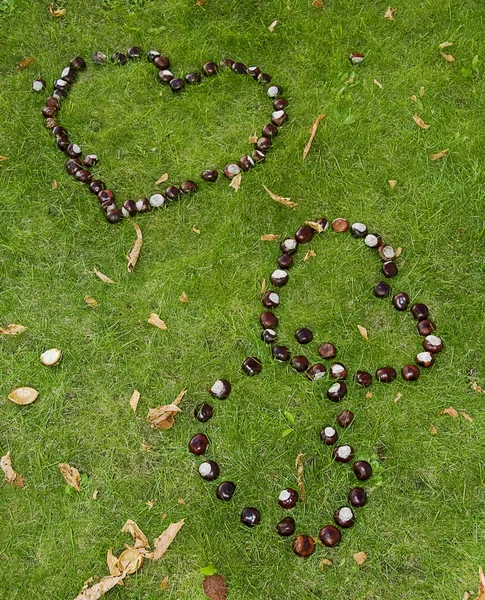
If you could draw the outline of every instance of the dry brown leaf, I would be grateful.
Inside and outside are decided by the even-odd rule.
[[[26,327],[22,325],[18,324],[10,324],[5,328],[0,328],[0,335],[10,335],[15,336],[20,334],[27,329],[26,328]]]
[[[155,498],[154,500],[150,500],[146,502],[146,504],[149,510],[152,510],[156,502]]]
[[[161,516],[161,520],[165,520],[166,519],[168,515],[167,513],[163,513]]]
[[[332,566],[333,564],[334,563],[330,560],[326,558],[324,558],[320,561],[321,563],[322,564],[328,566]]]
[[[141,449],[147,451],[151,449],[153,447],[150,445],[148,445],[144,443],[141,444]]]
[[[313,0],[312,5],[315,8],[325,8],[325,6],[322,0]]]
[[[374,78],[373,83],[376,85],[381,89],[383,89],[383,87],[381,83],[376,79],[375,80]]]
[[[266,290],[266,279],[263,279],[262,282],[260,290],[260,294],[263,295],[265,294]]]
[[[92,297],[88,295],[87,294],[84,298],[85,303],[88,304],[91,308],[95,308],[98,306],[98,302]]]
[[[18,405],[28,405],[32,403],[38,398],[39,392],[33,388],[27,387],[21,387],[14,390],[8,395],[8,399],[12,402]]]
[[[155,408],[149,409],[147,416],[147,420],[151,425],[152,428],[158,428],[164,430],[170,429],[173,426],[176,414],[182,411],[175,403],[167,405],[159,406]]]
[[[399,391],[393,401],[395,403],[397,403],[402,397],[402,393],[400,392]]]
[[[228,594],[228,590],[227,585],[224,579],[221,575],[211,575],[205,577],[203,581],[203,590],[205,595],[211,600],[226,600]]]
[[[362,551],[361,552],[355,553],[354,552],[353,557],[357,564],[360,565],[364,563],[366,561],[367,557],[366,553]]]
[[[99,494],[99,490],[95,489],[92,495],[92,499],[96,501]]]
[[[414,116],[413,114],[413,119],[417,125],[421,128],[425,130],[429,129],[430,126],[425,123],[416,113]]]
[[[31,56],[21,60],[18,65],[17,67],[17,71],[21,71],[25,69],[35,62],[35,58]],[[3,160],[7,160],[3,157],[2,156]]]
[[[432,161],[438,160],[448,155],[449,149],[449,148],[444,149],[444,150],[434,154],[431,154],[430,157]]]
[[[257,142],[259,138],[257,134],[255,134],[250,136],[249,135],[248,142],[249,144],[253,144],[257,143]]]
[[[473,422],[473,419],[464,411],[460,411],[460,415],[464,417],[464,418],[470,422]]]
[[[168,588],[169,578],[168,576],[165,576],[162,581],[160,585],[160,589],[165,590],[169,589]]]
[[[57,181],[55,180],[54,179],[51,183],[51,188],[52,190],[56,190],[58,187]]]
[[[270,25],[268,28],[270,32],[273,32],[276,26],[280,21],[278,20],[274,20]]]
[[[115,282],[110,278],[99,271],[94,266],[94,273],[105,283],[110,284],[114,284]]]
[[[168,179],[168,173],[164,173],[155,183],[155,185],[158,185],[167,181]]]
[[[442,415],[446,414],[454,418],[458,417],[458,412],[451,406],[441,411],[440,412],[441,416]]]
[[[184,505],[186,504],[184,499],[182,498],[178,498],[177,503],[180,505]]]
[[[388,180],[388,181],[391,191],[395,188],[397,184],[397,180]]]
[[[454,44],[453,43],[446,41],[447,42],[440,43],[439,46],[440,49],[444,49],[445,48],[450,47]]]
[[[102,579],[96,584],[89,588],[83,589],[77,597],[73,600],[99,600],[99,598],[118,584],[127,576],[127,572],[124,572],[119,575],[115,576],[107,576]]]
[[[148,323],[162,330],[167,330],[167,327],[164,321],[160,319],[159,315],[155,313],[151,313],[148,320]]]
[[[282,236],[279,234],[264,234],[260,236],[261,241],[273,241],[277,240]]]
[[[10,451],[0,459],[0,467],[3,472],[5,477],[5,481],[11,484],[16,487],[25,487],[24,481],[22,476],[13,469],[11,462],[11,458]]]
[[[53,4],[52,2],[50,5],[49,3],[49,12],[52,17],[57,18],[61,17],[66,13],[67,9],[65,8],[60,9],[56,9]]]
[[[201,231],[195,227],[195,224],[192,229],[195,233],[200,234]]]
[[[133,412],[136,412],[137,407],[140,397],[140,393],[139,391],[135,389],[130,399],[129,403],[131,408],[132,408]]]
[[[184,518],[182,520],[176,523],[171,523],[168,527],[159,537],[155,539],[153,543],[154,551],[151,553],[146,554],[146,557],[151,559],[157,561],[163,556],[173,541],[175,537],[185,523]]]
[[[417,97],[416,95],[412,95],[411,98],[414,102],[417,102]]]
[[[371,392],[367,392],[365,396],[366,399],[371,399],[373,397],[373,393]]]
[[[134,242],[131,250],[127,258],[128,260],[127,268],[129,273],[133,272],[133,271],[138,260],[143,241],[142,234],[141,230],[138,224],[134,221],[132,221],[134,227],[136,232],[136,238]]]
[[[150,547],[148,539],[138,526],[137,523],[130,519],[126,521],[126,522],[121,531],[125,533],[129,533],[132,537],[135,543],[134,546],[135,549],[144,548],[148,548]]]
[[[316,253],[311,249],[307,251],[304,258],[304,262],[308,262],[309,261],[311,257],[316,257]]]
[[[80,490],[80,475],[79,471],[75,468],[66,463],[62,463],[58,465],[62,475],[65,480],[67,484],[79,492]]]
[[[229,185],[229,187],[233,188],[236,192],[238,191],[241,185],[242,177],[242,172],[240,172],[232,179]]]
[[[107,563],[109,572],[111,576],[117,576],[121,574],[122,570],[119,566],[118,561],[118,557],[114,556],[114,555],[111,548],[110,548],[107,553]]]
[[[483,570],[481,566],[479,566],[479,586],[478,595],[476,599],[477,600],[485,600],[485,576]]]
[[[453,55],[440,52],[440,55],[443,56],[441,57],[447,61],[445,62],[451,63],[455,62],[455,59]]]
[[[293,209],[299,204],[296,203],[291,201],[291,198],[287,198],[283,197],[277,195],[271,191],[264,185],[263,186],[264,188],[273,200],[280,203]]]
[[[421,85],[419,92],[420,97],[423,98],[425,94],[425,88],[422,86]]]
[[[188,297],[185,291],[183,291],[179,298],[179,301],[182,303],[188,303]]]
[[[403,250],[402,247],[398,247],[395,251],[395,256],[397,259],[400,255],[401,256]]]
[[[364,339],[368,341],[368,333],[366,328],[360,325],[357,325],[358,328],[361,335]]]
[[[395,8],[389,7],[385,13],[384,18],[385,19],[390,21],[394,21],[393,13],[397,11],[397,9]]]
[[[197,2],[195,2],[195,6],[202,6],[206,4],[206,1],[204,0],[197,0]]]
[[[306,501],[306,491],[303,482],[303,475],[304,469],[303,458],[306,454],[301,453],[297,455],[295,463],[298,475],[297,478],[297,482],[300,493],[300,498],[303,503],[307,502]]]
[[[438,432],[436,428],[433,424],[431,424],[429,429],[432,436],[433,435],[437,435]]]
[[[313,229],[319,233],[323,232],[324,230],[323,226],[320,223],[312,221],[305,221],[304,224],[309,226]]]
[[[304,149],[303,154],[303,159],[304,161],[306,157],[311,148],[314,139],[319,125],[321,121],[325,118],[325,114],[319,114],[317,117],[310,130],[310,136],[309,140]]]
[[[480,393],[485,393],[485,391],[482,387],[478,385],[476,381],[472,381],[471,380],[470,385],[475,392]]]

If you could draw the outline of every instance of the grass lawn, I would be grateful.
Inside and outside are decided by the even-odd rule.
[[[47,0],[2,0],[0,23],[0,154],[8,159],[0,163],[0,326],[18,322],[29,328],[19,337],[0,336],[0,456],[9,451],[28,488],[20,489],[0,482],[0,599],[73,600],[88,577],[106,575],[106,550],[120,551],[131,538],[119,531],[127,519],[134,519],[152,541],[171,522],[186,518],[185,526],[162,560],[148,565],[106,596],[112,599],[203,599],[201,568],[212,563],[227,580],[231,599],[450,600],[478,590],[478,565],[485,565],[485,396],[471,389],[471,380],[485,387],[484,159],[484,9],[476,0],[401,0],[393,23],[383,19],[388,3],[328,0],[326,8],[313,8],[310,1],[222,2],[115,0],[67,0],[65,17],[51,18]],[[43,124],[41,109],[47,94],[31,92],[32,79],[42,76],[50,87],[71,58],[101,50],[109,54],[133,45],[161,50],[171,58],[173,70],[180,74],[227,56],[263,67],[286,92],[289,117],[265,163],[244,177],[236,194],[224,178],[171,206],[137,218],[145,237],[136,271],[127,273],[125,257],[135,237],[131,222],[108,225],[88,190],[65,173],[64,159]],[[349,382],[349,396],[339,405],[327,401],[328,380],[314,384],[271,359],[271,350],[259,339],[260,285],[274,268],[279,242],[260,241],[261,234],[291,235],[303,221],[322,216],[360,221],[403,250],[393,288],[429,305],[446,349],[415,383],[375,384],[366,391]],[[121,67],[89,65],[63,105],[60,119],[83,149],[101,157],[96,171],[122,200],[152,194],[155,180],[166,171],[173,183],[198,178],[202,169],[223,165],[251,150],[246,139],[270,119],[271,104],[261,85],[226,72],[176,96],[158,84],[154,66],[144,60]],[[280,339],[296,352],[295,329],[308,325],[316,339],[304,352],[315,362],[317,342],[333,341],[351,371],[410,362],[421,346],[412,318],[371,295],[380,270],[374,253],[348,235],[325,232],[309,245],[317,254],[306,264],[299,250],[278,310]],[[319,429],[332,422],[343,407],[353,410],[357,419],[339,438],[374,465],[374,477],[365,483],[370,500],[336,549],[321,547],[306,561],[292,554],[291,541],[277,536],[273,526],[285,514],[275,501],[281,489],[296,486],[295,457],[303,451],[308,502],[293,509],[298,532],[315,536],[345,501],[352,479],[350,468],[332,463],[330,449],[319,442]],[[187,452],[187,440],[200,430],[212,441],[207,456],[219,461],[224,477],[238,483],[236,495],[227,505],[214,498],[215,484],[204,482],[196,472],[200,459]],[[232,380],[233,392],[226,402],[214,400],[215,418],[203,425],[193,420],[193,406],[209,399],[206,389],[220,376]],[[182,388],[188,389],[173,430],[152,430],[145,419],[149,408],[172,402]],[[80,493],[69,492],[57,467],[65,461],[87,475]],[[34,405],[19,408],[6,400],[9,391],[29,385],[41,392]],[[38,355],[51,346],[63,349],[63,362],[52,370],[41,365]],[[262,524],[251,530],[238,523],[244,506],[260,507]],[[239,367],[247,355],[262,357],[263,372],[248,379]],[[301,157],[313,121],[321,111],[326,114],[305,163]],[[262,185],[299,203],[295,211],[270,200]],[[439,414],[450,405],[471,416],[474,422]],[[348,61],[349,52],[365,52],[365,63],[354,69]],[[167,332],[146,323],[153,311],[167,322]],[[439,43],[449,41],[454,64],[440,57]],[[135,387],[142,393],[135,416],[128,403]],[[95,266],[117,283],[105,286],[93,273]],[[36,63],[18,72],[18,62],[31,55]],[[415,112],[431,127],[423,131],[412,120]],[[433,162],[429,155],[447,148],[449,156]],[[365,551],[368,559],[359,567],[352,554]],[[82,300],[87,293],[100,303],[94,310]],[[357,324],[367,327],[369,342],[358,335]],[[159,589],[163,577],[170,576],[167,590]],[[184,290],[190,302],[178,302]],[[267,26],[280,19],[272,34]]]

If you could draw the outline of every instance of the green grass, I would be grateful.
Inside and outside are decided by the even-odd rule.
[[[0,324],[21,323],[29,328],[21,337],[0,339],[0,453],[12,452],[14,466],[29,485],[24,491],[1,483],[0,599],[73,599],[90,576],[106,574],[106,549],[121,550],[128,537],[119,531],[127,518],[134,519],[152,540],[172,521],[186,518],[186,525],[165,557],[108,594],[113,599],[203,599],[199,569],[212,562],[227,579],[232,599],[285,598],[352,600],[452,600],[478,587],[478,564],[485,564],[484,481],[484,397],[470,390],[470,379],[485,385],[483,140],[484,120],[484,8],[471,0],[401,1],[393,24],[382,19],[388,3],[329,0],[326,10],[312,8],[310,2],[228,2],[209,0],[200,8],[189,2],[68,1],[65,18],[51,19],[46,2],[20,0],[2,3],[0,62],[0,154],[9,158],[0,165]],[[165,51],[178,74],[227,56],[264,67],[287,92],[290,117],[265,164],[244,177],[237,194],[223,180],[174,205],[137,220],[145,234],[142,255],[134,273],[127,274],[125,257],[135,236],[131,223],[108,226],[89,193],[65,174],[64,159],[44,129],[40,112],[45,95],[30,92],[31,79],[40,75],[50,84],[73,55],[121,50],[133,44]],[[414,384],[374,385],[371,400],[351,383],[343,405],[332,405],[323,395],[329,384],[313,385],[273,361],[259,338],[259,287],[273,269],[278,244],[259,241],[263,233],[290,235],[305,220],[324,215],[362,221],[403,252],[394,288],[428,304],[446,345],[435,366]],[[63,107],[60,118],[83,149],[100,154],[99,173],[122,200],[152,193],[154,181],[166,170],[174,183],[239,157],[248,149],[247,138],[267,121],[271,105],[260,86],[227,73],[175,97],[157,84],[155,69],[144,61],[121,68],[89,66]],[[317,340],[305,351],[314,361],[317,341],[332,340],[351,370],[408,362],[420,346],[412,320],[370,294],[379,272],[377,257],[350,236],[325,233],[310,245],[318,255],[305,265],[301,251],[282,295],[280,338],[297,351],[292,335],[298,326],[311,326]],[[315,535],[344,501],[351,479],[348,468],[333,464],[317,438],[321,426],[332,422],[343,406],[356,412],[355,424],[340,437],[376,464],[369,503],[335,550],[319,548],[311,558],[301,561],[272,530],[283,513],[275,501],[281,488],[296,485],[295,456],[304,451],[308,501],[293,510],[299,532]],[[187,440],[199,429],[208,432],[211,442],[209,454],[239,486],[233,501],[224,506],[197,474],[198,460],[186,451]],[[216,402],[214,419],[201,427],[193,420],[192,407],[208,398],[206,389],[218,376],[231,379],[234,390],[227,402]],[[171,402],[183,387],[189,390],[173,430],[152,431],[144,419],[149,407]],[[68,494],[56,465],[68,461],[90,477],[80,494]],[[41,392],[34,406],[20,408],[6,401],[10,389],[29,384]],[[263,358],[263,374],[250,380],[241,373],[239,364],[250,353]],[[251,531],[238,524],[241,508],[260,506],[263,524]],[[327,113],[306,162],[300,160],[310,126],[319,112]],[[61,366],[49,370],[39,363],[40,352],[55,345],[65,351]],[[295,212],[272,201],[262,185],[300,202]],[[439,414],[450,404],[474,417],[473,423]],[[438,43],[451,40],[455,64],[448,64],[439,56]],[[169,326],[165,333],[148,326],[148,313],[157,311]],[[366,63],[352,71],[346,56],[352,51],[366,52]],[[135,387],[143,394],[135,417],[127,403]],[[94,265],[118,283],[107,287],[93,275]],[[428,154],[450,147],[449,158],[432,163]],[[422,132],[411,120],[416,111],[431,128]],[[19,73],[16,64],[29,55],[37,61]],[[364,550],[369,559],[359,568],[351,555]],[[100,302],[94,311],[82,301],[87,293]],[[423,85],[426,91],[418,108],[411,99]],[[368,327],[369,343],[359,337],[357,323]],[[171,577],[168,591],[159,590],[163,576]],[[322,558],[333,560],[333,566],[318,570]],[[266,28],[275,18],[281,21],[272,34]],[[178,303],[182,290],[188,292],[189,304]],[[388,179],[399,180],[394,192],[389,191]]]

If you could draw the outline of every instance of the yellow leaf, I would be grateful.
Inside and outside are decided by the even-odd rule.
[[[447,148],[437,153],[433,154],[430,155],[431,160],[436,161],[434,160],[438,160],[448,155],[449,149],[450,148]]]
[[[162,330],[167,330],[167,327],[164,321],[160,319],[159,315],[155,313],[151,313],[148,320],[148,323]]]
[[[229,187],[233,188],[236,192],[238,191],[241,185],[242,177],[242,173],[240,172],[234,177],[233,178],[229,184]]]
[[[80,490],[80,475],[79,471],[75,468],[66,463],[62,463],[58,465],[62,475],[64,478],[67,484],[79,492]]]
[[[354,554],[353,553],[353,557],[357,564],[360,565],[364,563],[366,561],[367,557],[366,553],[362,551]]]
[[[262,282],[260,290],[260,294],[263,295],[266,291],[266,279],[263,279]]]
[[[261,241],[273,241],[277,240],[282,236],[279,234],[264,234],[260,236]]]
[[[368,333],[366,328],[360,325],[357,325],[358,328],[361,335],[364,339],[368,341]]]
[[[92,495],[92,499],[94,500],[98,500],[97,499],[99,493],[99,490],[95,489]]]
[[[317,117],[310,130],[310,136],[309,140],[306,145],[303,152],[303,159],[304,161],[306,157],[311,148],[314,139],[319,125],[321,121],[325,118],[325,114],[319,114]]]
[[[14,336],[18,335],[22,333],[26,330],[26,327],[22,325],[18,324],[10,324],[5,328],[0,328],[0,335],[10,335]]]
[[[53,180],[51,184],[51,188],[52,190],[56,190],[58,187],[57,181],[55,180]]]
[[[304,223],[312,228],[319,233],[323,232],[324,230],[324,228],[320,223],[312,221],[305,221]]]
[[[168,405],[159,406],[148,410],[147,421],[150,423],[152,428],[158,428],[164,430],[170,429],[173,426],[176,414],[182,411],[176,404],[173,403]]]
[[[257,143],[258,139],[258,135],[254,134],[254,135],[249,136],[248,141],[249,144],[253,144]]]
[[[413,119],[417,125],[421,128],[425,130],[429,128],[430,126],[426,124],[425,123],[416,113],[414,116],[413,114]]]
[[[411,98],[413,101],[413,102],[417,102],[417,97],[416,95],[412,95]]]
[[[168,588],[169,577],[167,576],[165,576],[162,581],[160,585],[160,588],[163,590],[167,590]]]
[[[97,267],[94,267],[94,273],[105,283],[110,284],[114,284],[115,282],[107,276],[102,273],[95,268]]]
[[[442,415],[446,414],[454,418],[458,417],[458,412],[451,406],[441,411],[440,414]]]
[[[168,179],[168,173],[164,173],[155,183],[155,185],[158,185],[167,181]]]
[[[52,3],[50,4],[49,5],[49,14],[55,18],[59,18],[65,14],[67,9],[65,8],[60,9],[56,9]]]
[[[264,185],[263,186],[264,188],[273,200],[284,205],[289,207],[293,209],[299,204],[296,203],[291,201],[291,198],[288,198],[282,197],[274,193],[270,190]]]
[[[453,55],[440,52],[440,55],[447,61],[445,62],[451,63],[455,62],[455,57],[454,59]]]
[[[175,537],[180,530],[183,526],[185,521],[183,519],[176,523],[171,523],[168,527],[159,537],[155,539],[153,544],[155,549],[151,554],[146,556],[156,561],[160,559],[165,553],[173,541]]]
[[[393,401],[395,403],[397,403],[402,397],[402,393],[400,392],[399,391]]]
[[[108,569],[110,573],[111,576],[117,576],[121,574],[122,570],[119,566],[118,563],[118,557],[114,556],[111,548],[110,548],[107,553],[107,561]]]
[[[478,385],[476,381],[471,381],[470,384],[473,390],[474,391],[478,393],[485,393],[485,391],[482,387]]]
[[[201,231],[195,227],[195,224],[192,229],[195,233],[200,234]]]
[[[184,499],[182,498],[178,498],[177,503],[180,505],[184,505],[186,504]]]
[[[400,255],[401,257],[402,252],[402,248],[400,247],[398,247],[395,252],[395,256],[397,259]]]
[[[135,389],[130,399],[129,403],[131,408],[132,408],[133,412],[136,412],[137,407],[140,397],[140,393],[139,391]]]
[[[388,182],[391,189],[391,192],[395,188],[397,184],[397,180],[389,180]]]
[[[309,261],[311,257],[316,257],[316,253],[311,249],[307,251],[304,258],[304,262],[308,262]]]
[[[395,8],[389,7],[385,13],[384,17],[385,19],[390,21],[394,21],[393,13],[397,11],[397,9]]]
[[[274,20],[270,25],[268,28],[270,32],[273,32],[276,26],[280,21],[278,20]]]
[[[425,88],[422,86],[421,85],[419,92],[420,97],[423,98],[425,93]]]
[[[3,472],[5,477],[5,481],[11,484],[16,487],[25,487],[24,481],[22,476],[13,469],[11,462],[11,458],[10,451],[0,459],[0,467]]]
[[[99,600],[99,598],[118,584],[127,576],[128,572],[123,572],[121,575],[115,576],[110,575],[103,578],[96,584],[89,588],[84,588],[74,600]]]
[[[188,297],[185,291],[184,290],[179,298],[179,301],[182,303],[188,303]]]
[[[481,566],[479,566],[479,586],[478,595],[476,599],[477,600],[485,600],[485,576],[483,570]]]
[[[371,399],[373,397],[373,393],[371,392],[367,392],[365,396],[367,400],[368,399]]]
[[[436,428],[432,423],[430,426],[430,433],[433,435],[437,435],[438,432]]]
[[[138,260],[143,241],[142,234],[141,230],[138,224],[134,221],[132,221],[134,227],[136,232],[136,238],[134,242],[131,250],[128,256],[128,261],[127,268],[129,273],[133,272],[133,271]]]
[[[84,298],[84,300],[91,308],[95,308],[98,306],[98,302],[92,297],[88,295],[87,294]]]
[[[313,0],[312,5],[315,8],[324,8],[325,6],[322,0]]]

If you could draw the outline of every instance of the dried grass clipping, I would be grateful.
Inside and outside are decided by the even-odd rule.
[[[127,267],[129,273],[133,272],[133,271],[138,260],[142,245],[143,241],[142,233],[140,228],[138,224],[134,221],[132,221],[134,227],[136,232],[136,238],[134,242],[131,250],[127,258],[128,262]]]
[[[310,130],[310,136],[309,140],[304,149],[303,154],[303,159],[304,161],[306,157],[311,148],[314,139],[319,125],[321,121],[325,118],[325,114],[319,114],[317,117]]]
[[[430,155],[431,160],[436,161],[434,160],[438,160],[447,156],[449,151],[449,148],[447,148],[437,153],[433,154]]]

